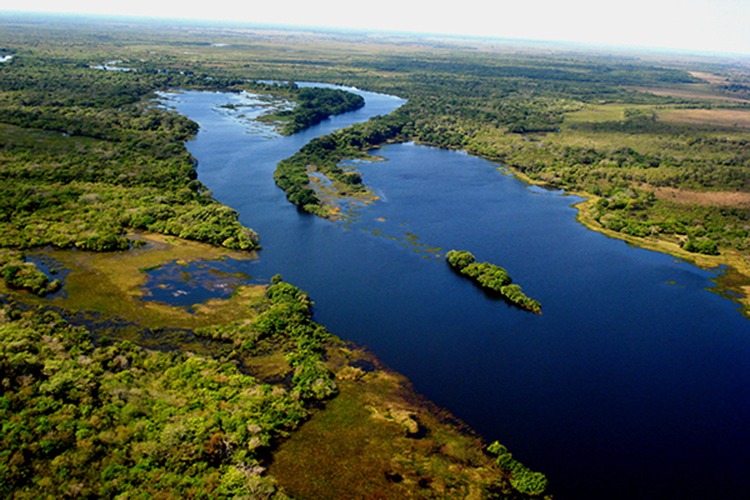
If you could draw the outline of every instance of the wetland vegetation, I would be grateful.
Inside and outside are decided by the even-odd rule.
[[[729,287],[746,295],[750,285],[750,241],[749,70],[747,64],[694,57],[681,59],[529,49],[519,53],[496,42],[394,39],[212,27],[95,25],[80,21],[35,21],[12,16],[1,19],[0,58],[0,233],[3,305],[0,311],[0,411],[3,430],[0,465],[0,493],[30,498],[40,494],[104,496],[169,492],[175,496],[313,496],[318,492],[376,492],[395,498],[416,492],[421,496],[541,496],[547,491],[546,478],[521,466],[500,444],[484,453],[481,440],[414,395],[406,380],[382,368],[366,353],[345,344],[312,320],[310,297],[279,278],[267,287],[242,287],[230,300],[201,305],[192,312],[164,305],[143,305],[138,290],[144,276],[137,269],[212,252],[182,239],[245,252],[259,248],[259,235],[239,222],[237,212],[217,202],[200,180],[184,143],[196,134],[198,125],[153,103],[154,92],[178,89],[274,92],[264,81],[320,81],[387,92],[409,100],[400,110],[314,141],[280,165],[274,178],[293,204],[327,217],[333,212],[315,191],[314,174],[328,177],[341,196],[369,196],[358,172],[339,163],[386,143],[408,141],[465,151],[501,162],[527,180],[581,193],[590,200],[580,206],[581,220],[594,229],[710,265],[729,264],[733,267]],[[280,117],[291,134],[323,117],[362,105],[348,94],[331,92],[321,113],[317,92],[289,90],[285,96],[301,105]],[[21,252],[53,252],[73,269],[64,286],[68,293],[51,301],[35,297],[56,290],[55,280],[34,269]],[[187,329],[196,343],[154,349],[126,333],[133,329],[158,333],[168,327]],[[129,321],[129,328],[100,331],[71,319],[88,311]],[[138,248],[139,231],[174,248]],[[102,62],[116,60],[125,71],[109,70]]]

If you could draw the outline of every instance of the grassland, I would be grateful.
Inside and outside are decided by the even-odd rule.
[[[315,415],[293,436],[279,447],[269,471],[293,497],[322,498],[335,491],[339,497],[418,498],[482,498],[492,491],[499,495],[502,491],[493,461],[481,451],[481,440],[446,414],[415,395],[408,381],[397,374],[382,369],[374,358],[363,351],[343,348],[331,356],[331,361],[338,367],[339,396],[327,405],[326,410]]]

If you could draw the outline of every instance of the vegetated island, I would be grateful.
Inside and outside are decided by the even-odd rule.
[[[478,263],[475,256],[468,251],[452,250],[446,254],[446,259],[449,265],[461,274],[471,279],[484,290],[498,294],[513,305],[537,314],[541,314],[541,303],[525,295],[519,285],[512,283],[512,279],[505,269],[497,265],[486,262]]]

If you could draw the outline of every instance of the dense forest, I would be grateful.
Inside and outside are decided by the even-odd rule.
[[[276,342],[289,343],[287,361],[294,370],[290,390],[270,386],[240,372],[231,360],[145,350],[131,343],[100,339],[94,344],[89,330],[73,326],[52,312],[3,307],[0,327],[3,434],[1,447],[0,492],[5,496],[116,496],[123,493],[152,495],[166,492],[182,497],[235,496],[269,497],[276,489],[272,481],[260,475],[264,470],[259,461],[273,440],[289,434],[309,413],[309,402],[332,396],[337,388],[320,358],[328,332],[310,322],[310,303],[305,294],[291,285],[278,281],[268,288],[266,309],[242,332],[233,333],[242,350],[253,350],[265,337],[276,336]]]
[[[2,135],[0,179],[5,187],[0,194],[0,230],[3,234],[3,246],[22,249],[47,245],[101,251],[126,249],[131,245],[126,232],[133,230],[149,230],[238,249],[252,249],[258,246],[258,235],[238,224],[236,212],[215,202],[205,188],[196,178],[195,166],[183,143],[197,131],[197,125],[178,115],[145,103],[142,98],[156,90],[189,85],[193,78],[167,75],[93,69],[79,61],[60,61],[53,58],[19,54],[0,68],[0,124]]]

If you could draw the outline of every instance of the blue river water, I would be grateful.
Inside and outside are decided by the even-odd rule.
[[[340,337],[368,346],[387,365],[411,378],[417,390],[473,427],[489,441],[498,439],[531,468],[546,473],[557,498],[744,498],[750,490],[750,324],[734,304],[711,291],[715,272],[703,270],[669,256],[632,247],[586,229],[575,220],[574,197],[525,185],[498,165],[466,154],[410,144],[391,145],[375,152],[387,161],[357,162],[365,183],[380,195],[377,203],[355,207],[348,221],[331,222],[297,212],[271,178],[277,162],[293,154],[314,137],[398,108],[404,102],[395,97],[358,91],[366,98],[366,106],[287,138],[254,121],[264,104],[249,95],[194,92],[165,95],[161,101],[201,124],[200,133],[187,146],[199,163],[198,175],[220,201],[238,210],[242,222],[260,233],[263,247],[255,261],[225,261],[220,272],[266,283],[276,273],[309,292],[315,303],[315,318]],[[450,270],[442,258],[452,248],[470,250],[480,260],[503,265],[527,294],[542,303],[543,315],[530,314],[489,297]],[[180,294],[181,305],[206,299],[189,291]]]

